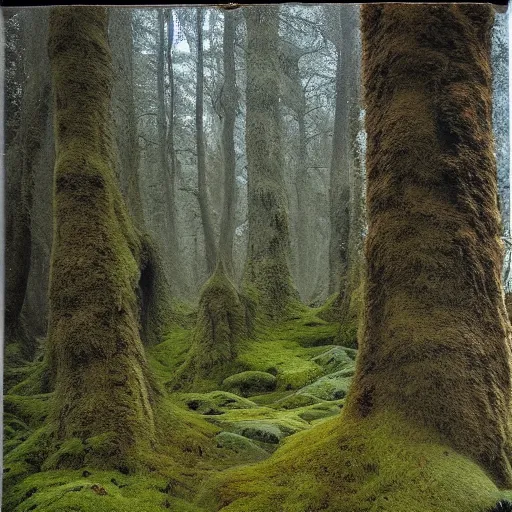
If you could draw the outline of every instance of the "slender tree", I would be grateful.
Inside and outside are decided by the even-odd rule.
[[[58,7],[52,9],[50,16],[49,51],[55,99],[55,120],[56,156],[54,202],[54,242],[51,271],[49,335],[48,346],[50,367],[55,388],[53,411],[57,440],[77,438],[84,442],[93,437],[101,442],[91,447],[86,456],[83,452],[58,463],[69,464],[86,461],[110,465],[129,465],[134,452],[153,439],[154,425],[148,370],[139,332],[136,294],[139,284],[142,246],[128,216],[115,179],[110,96],[113,84],[112,60],[107,40],[107,10],[99,7]]]
[[[197,47],[196,90],[196,142],[197,158],[198,180],[198,198],[204,235],[207,271],[210,276],[213,272],[216,264],[216,247],[214,230],[208,200],[208,193],[206,177],[206,163],[205,146],[204,123],[203,115],[204,109],[204,61],[203,38],[203,8],[197,8],[196,13]]]

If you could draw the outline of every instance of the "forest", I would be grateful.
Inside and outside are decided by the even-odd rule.
[[[488,4],[291,4],[139,7],[65,6],[2,9],[4,124],[5,254],[2,509],[8,512],[501,512],[512,511],[512,240],[510,229],[509,14]]]

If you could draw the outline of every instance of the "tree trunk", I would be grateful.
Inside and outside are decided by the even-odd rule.
[[[158,13],[159,37],[157,67],[157,120],[159,145],[158,149],[160,166],[162,171],[162,179],[165,192],[165,223],[167,228],[165,250],[167,254],[165,259],[170,265],[170,275],[171,287],[181,290],[183,286],[181,273],[179,242],[177,234],[176,219],[175,176],[174,132],[169,133],[169,126],[167,120],[167,110],[165,98],[165,66],[166,58],[169,66],[169,54],[171,50],[169,47],[166,55],[165,18],[163,10],[159,8]],[[169,118],[173,117],[174,113],[170,109]],[[174,121],[170,125],[174,131]],[[175,86],[171,81],[171,90]],[[173,103],[170,108],[174,108]]]
[[[197,62],[196,85],[196,137],[197,157],[198,179],[198,201],[199,203],[204,236],[207,268],[208,275],[211,275],[215,269],[216,263],[216,249],[215,238],[208,201],[208,194],[206,178],[206,165],[203,116],[204,92],[203,45],[203,12],[202,8],[197,8],[196,12],[197,20]]]
[[[154,425],[148,369],[138,329],[136,292],[140,277],[139,266],[142,248],[116,184],[110,101],[113,79],[111,56],[107,40],[107,10],[99,7],[63,7],[52,9],[50,16],[49,51],[55,99],[55,122],[56,154],[54,205],[54,240],[50,285],[49,360],[55,387],[53,414],[59,440],[78,438],[86,444],[89,438],[96,437],[96,442],[83,452],[67,459],[55,462],[57,466],[87,463],[130,467],[133,455],[153,439]]]
[[[235,41],[235,29],[234,12],[225,11],[224,16],[223,51],[223,59],[224,81],[221,100],[224,119],[222,127],[222,147],[224,166],[224,191],[223,206],[220,226],[219,253],[228,276],[233,278],[233,243],[235,231],[236,185],[234,130],[238,103],[237,98],[234,49]]]
[[[385,409],[400,411],[413,422],[433,428],[456,450],[473,458],[502,486],[512,486],[512,473],[510,463],[511,360],[510,327],[505,308],[501,276],[503,249],[497,197],[497,180],[491,125],[490,29],[492,21],[490,6],[369,6],[362,8],[363,60],[368,138],[367,166],[368,171],[367,306],[365,328],[356,373],[347,406],[351,414],[363,418]]]
[[[50,106],[50,80],[47,67],[48,61],[44,48],[37,42],[46,37],[48,22],[47,16],[28,11],[20,13],[22,25],[21,33],[26,47],[25,58],[25,67],[31,71],[26,77],[21,100],[20,122],[18,131],[7,150],[6,164],[9,171],[7,175],[6,242],[6,294],[5,317],[6,339],[13,341],[16,336],[24,338],[23,354],[29,358],[33,356],[35,347],[24,335],[20,317],[23,304],[27,294],[33,246],[36,241],[32,235],[32,227],[38,219],[33,219],[34,176],[40,167],[41,155],[44,151],[47,140],[46,129]],[[44,317],[44,309],[38,311],[38,315]],[[44,281],[43,275],[39,275],[39,279]]]
[[[349,203],[350,199],[349,176],[352,155],[350,131],[350,113],[353,96],[352,83],[354,71],[353,47],[357,36],[357,26],[348,15],[345,7],[340,7],[336,10],[339,20],[339,27],[341,38],[337,45],[336,92],[336,101],[331,164],[330,193],[330,207],[331,230],[329,252],[330,269],[329,294],[340,292],[344,294],[347,280],[348,260],[348,248],[350,225]]]
[[[262,311],[271,318],[280,318],[286,309],[294,292],[291,280],[288,258],[290,249],[287,201],[282,173],[283,163],[280,141],[279,90],[279,67],[276,49],[278,45],[278,6],[257,6],[244,9],[247,26],[247,39],[246,142],[248,169],[248,210],[249,234],[246,276],[247,281],[255,288]]]
[[[109,12],[109,38],[113,59],[114,83],[112,93],[112,108],[115,127],[116,163],[117,177],[121,191],[134,224],[140,235],[143,248],[141,255],[141,277],[138,291],[141,329],[144,343],[150,345],[159,342],[172,317],[170,291],[170,287],[165,273],[162,259],[159,251],[149,234],[144,220],[139,179],[140,154],[134,91],[132,9],[113,8]],[[170,196],[175,196],[172,190]]]

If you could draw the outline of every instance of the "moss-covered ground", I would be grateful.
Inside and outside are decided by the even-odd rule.
[[[301,395],[301,389],[332,371],[332,367],[312,359],[334,348],[333,341],[339,328],[339,324],[322,320],[316,315],[320,310],[300,308],[283,323],[258,327],[252,338],[244,340],[237,358],[219,374],[214,373],[196,381],[194,388],[175,390],[172,385],[177,371],[186,362],[194,335],[195,314],[186,307],[179,325],[175,325],[162,342],[147,349],[147,355],[160,395],[155,413],[158,432],[157,443],[140,468],[121,468],[115,471],[85,465],[71,469],[59,469],[67,459],[85,460],[88,452],[105,444],[108,440],[90,440],[86,444],[76,438],[62,444],[56,452],[51,453],[51,430],[47,417],[53,395],[45,390],[45,363],[41,356],[36,362],[27,362],[17,355],[15,343],[10,344],[6,359],[4,409],[4,483],[3,510],[20,512],[29,510],[102,512],[176,510],[185,512],[211,510],[195,503],[203,484],[217,473],[268,458],[290,436],[313,427],[338,412],[343,400],[329,401]]]
[[[158,441],[140,468],[121,468],[117,471],[85,465],[71,469],[58,469],[67,456],[79,461],[81,456],[107,440],[89,440],[88,445],[75,438],[63,444],[56,453],[50,453],[49,425],[46,419],[52,394],[38,384],[44,374],[44,361],[25,363],[17,357],[7,361],[6,375],[3,510],[15,512],[35,511],[54,512],[152,512],[170,510],[185,512],[255,512],[273,510],[287,512],[323,511],[481,512],[508,494],[498,490],[478,466],[446,447],[433,434],[411,427],[397,415],[380,416],[356,426],[343,418],[344,398],[354,370],[356,349],[333,344],[339,333],[339,324],[321,319],[321,309],[298,309],[283,323],[258,327],[253,338],[245,340],[235,361],[224,372],[198,381],[196,389],[173,389],[170,384],[177,370],[185,363],[193,337],[194,314],[187,312],[188,321],[174,327],[162,343],[148,348],[148,359],[161,394],[155,413]],[[443,508],[448,501],[454,505],[449,509]],[[418,492],[424,499],[418,505]]]

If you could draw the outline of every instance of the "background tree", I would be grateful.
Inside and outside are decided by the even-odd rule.
[[[289,236],[288,217],[284,184],[282,173],[282,157],[280,143],[280,129],[278,66],[276,51],[278,44],[278,6],[267,6],[263,7],[249,7],[244,10],[247,27],[247,46],[246,135],[248,170],[248,189],[249,233],[246,280],[255,288],[258,295],[258,301],[262,311],[271,318],[277,318],[283,315],[294,294],[289,267]]]

